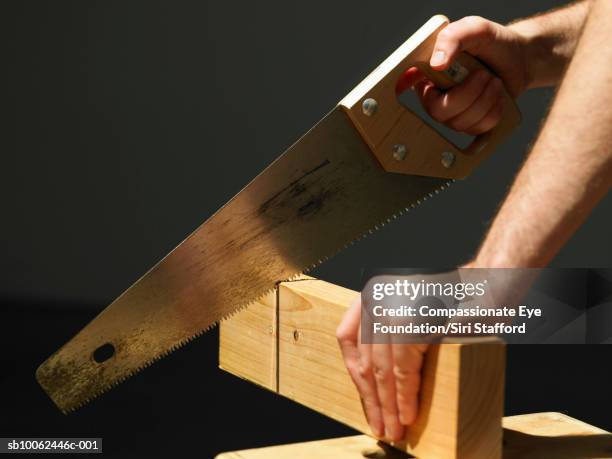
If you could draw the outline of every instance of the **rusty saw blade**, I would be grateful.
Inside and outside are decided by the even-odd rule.
[[[446,186],[450,178],[401,173],[388,172],[373,149],[364,126],[355,126],[354,111],[349,104],[341,104],[333,110],[185,240],[118,298],[72,339],[43,363],[35,373],[38,381],[58,407],[65,413],[78,407],[201,334],[219,321],[261,297],[279,281],[289,279],[313,267],[355,240],[372,231]],[[411,115],[410,123],[391,118],[391,125],[406,124],[417,130],[416,140],[438,147],[435,142],[426,142],[431,133]],[[408,58],[428,42],[421,36],[406,49]],[[426,32],[427,38],[446,23],[442,20],[433,18]],[[355,98],[359,103],[378,89],[368,84],[362,97]],[[380,106],[378,116],[387,116]]]
[[[75,408],[159,358],[179,347],[240,308],[255,300],[274,287],[277,281],[290,278],[314,266],[355,239],[445,186],[448,180],[386,173],[376,162],[368,148],[342,109],[336,108],[206,222],[108,307],[68,343],[46,361],[37,371],[37,379],[56,404],[65,412]],[[113,355],[102,363],[97,363],[94,353],[105,346]]]

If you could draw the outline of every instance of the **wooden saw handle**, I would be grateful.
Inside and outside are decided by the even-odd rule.
[[[404,43],[339,103],[345,110],[383,168],[389,172],[454,179],[465,177],[500,144],[519,123],[522,116],[509,93],[504,89],[502,119],[494,129],[476,137],[468,147],[461,149],[448,140],[435,129],[399,102],[395,91],[397,82],[406,70],[412,67],[418,67],[438,86],[445,89],[461,82],[471,71],[486,67],[472,56],[462,53],[448,70],[441,72],[435,71],[428,65],[437,35],[450,22],[444,15],[435,15]]]

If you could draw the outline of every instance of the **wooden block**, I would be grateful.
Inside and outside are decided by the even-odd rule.
[[[223,322],[220,328],[219,365],[222,369],[242,378],[253,382],[270,390],[277,391],[276,365],[277,361],[276,326],[276,291],[273,291],[257,302],[238,312]]]
[[[538,413],[504,418],[504,459],[549,459],[612,458],[612,434],[559,413]],[[216,459],[319,459],[324,458],[345,459],[362,459],[366,458],[387,459],[405,459],[410,457],[402,453],[377,444],[376,440],[364,435],[355,436],[245,450],[219,454]],[[423,459],[430,459],[430,456],[419,456]]]
[[[406,440],[394,446],[421,457],[452,459],[457,458],[492,459],[501,457],[505,348],[500,344],[478,340],[468,344],[445,344],[432,346],[426,357],[423,373],[420,414],[415,424],[408,430]],[[370,433],[361,405],[359,396],[345,368],[335,334],[336,327],[358,293],[320,280],[309,280],[281,284],[279,288],[279,393],[302,404],[364,433]]]
[[[503,419],[504,435],[504,459],[543,459],[612,458],[612,434],[593,426],[560,413],[542,413],[507,417]]]
[[[503,345],[480,340],[467,343],[454,343],[432,346],[426,357],[423,373],[420,416],[408,432],[405,441],[394,446],[410,453],[429,458],[458,459],[495,459],[501,457],[501,419],[503,411],[503,391],[505,350]],[[277,296],[278,322],[278,351],[276,367],[278,382],[278,393],[360,431],[366,433],[370,432],[363,413],[359,397],[345,368],[334,333],[344,313],[358,293],[314,278],[279,284]],[[229,324],[238,340],[253,326],[248,320],[232,323],[237,317],[222,323],[221,367],[255,382],[271,380],[271,366],[247,363],[239,348],[246,343],[228,343],[230,336],[223,330]],[[231,345],[236,358],[228,365],[226,352],[222,347]],[[249,359],[260,357],[260,352],[249,351]],[[264,328],[259,327],[257,333],[261,333]]]
[[[279,393],[306,406],[363,432],[366,426],[357,392],[344,367],[335,332],[343,314],[356,296],[354,291],[336,286],[331,289],[324,289],[326,283],[316,280],[299,281],[279,285]]]

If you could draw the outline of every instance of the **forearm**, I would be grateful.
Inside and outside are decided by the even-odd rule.
[[[608,191],[612,185],[612,75],[609,64],[612,60],[612,29],[609,25],[612,15],[612,2],[608,0],[594,0],[584,30],[544,127],[497,216],[474,262],[474,266],[493,267],[541,267],[547,264],[582,223],[597,203]]]
[[[562,8],[524,19],[516,21],[509,25],[509,28],[517,32],[523,39],[524,59],[528,77],[528,88],[557,85],[574,52],[585,21],[594,0],[582,0]]]

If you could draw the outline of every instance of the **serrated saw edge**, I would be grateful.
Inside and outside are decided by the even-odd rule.
[[[140,366],[135,368],[111,383],[94,392],[92,396],[85,399],[79,403],[61,410],[65,414],[72,412],[88,404],[92,401],[165,357],[186,345],[210,330],[219,323],[232,317],[257,302],[276,289],[276,285],[268,289],[257,295],[255,299],[248,302],[223,317],[218,321],[183,339],[171,347],[156,355]],[[411,210],[417,208],[424,202],[448,188],[455,180],[451,179],[440,186],[421,199],[404,208],[397,211],[387,218],[374,225],[371,229],[357,236],[347,243],[337,248],[335,252],[321,258],[316,262],[308,266],[285,279],[279,280],[277,284],[281,282],[292,281],[298,279],[301,275],[306,274],[348,247],[376,232],[387,224],[395,220],[404,215]]]

